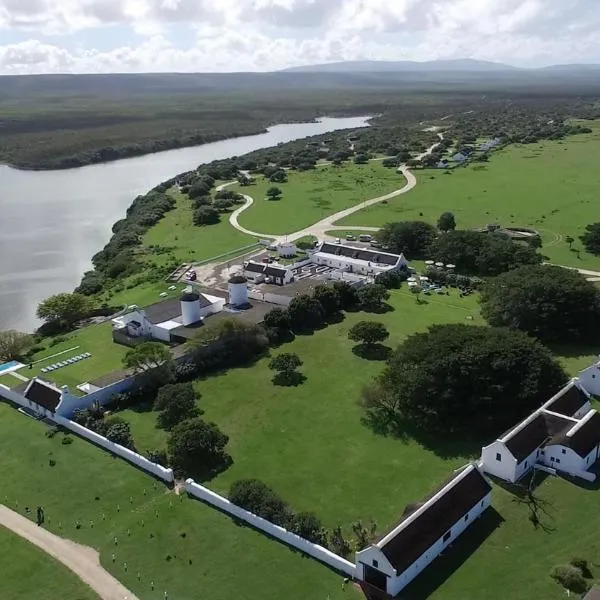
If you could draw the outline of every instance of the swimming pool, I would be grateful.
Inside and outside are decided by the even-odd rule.
[[[0,364],[0,374],[16,370],[24,366],[23,364],[18,362],[14,360],[6,363]]]

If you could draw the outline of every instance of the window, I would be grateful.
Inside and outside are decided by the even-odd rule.
[[[538,449],[536,453],[536,455],[538,458],[540,454],[540,450]]]
[[[464,516],[464,521],[467,522],[468,520],[468,516],[469,516],[468,514]]]
[[[449,540],[451,536],[451,531],[448,531],[443,537],[443,542],[445,542]]]
[[[372,562],[373,563],[373,567],[378,568],[378,561],[374,559]]]
[[[555,460],[556,463],[560,463],[560,459],[556,458],[556,462]]]
[[[566,455],[566,450],[564,447],[562,450],[562,454],[565,455]]]
[[[524,466],[524,468],[527,468],[528,465],[528,461],[525,461]]]
[[[496,453],[496,461],[501,462],[502,458],[501,453]]]
[[[555,459],[552,455],[552,457],[550,457],[550,461],[553,462],[555,461]]]

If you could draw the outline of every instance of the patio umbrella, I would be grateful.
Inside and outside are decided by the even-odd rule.
[[[410,277],[406,280],[410,283],[416,283],[416,278],[414,277]]]
[[[447,267],[445,268],[451,269],[455,269],[457,265],[449,264],[445,266]]]
[[[444,263],[440,262],[436,262],[435,265],[437,267],[444,267]]]
[[[425,261],[425,263],[426,265],[431,266],[435,264],[436,263],[432,260],[429,260]]]
[[[425,276],[424,276],[420,277],[421,282],[422,281],[426,281],[425,282],[429,281],[429,278]]]

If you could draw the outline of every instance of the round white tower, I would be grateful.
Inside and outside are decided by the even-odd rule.
[[[200,295],[195,292],[190,292],[183,294],[180,298],[180,302],[182,314],[182,323],[186,326],[199,322],[201,319]]]
[[[234,275],[229,280],[228,288],[229,290],[229,304],[233,307],[244,307],[249,305],[247,279],[241,275]]]

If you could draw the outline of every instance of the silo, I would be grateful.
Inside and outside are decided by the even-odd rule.
[[[228,287],[229,291],[229,304],[233,307],[244,307],[249,305],[247,279],[242,275],[235,275],[230,278]]]
[[[180,302],[182,314],[182,323],[186,326],[199,322],[201,319],[200,295],[195,292],[190,292],[183,294],[180,298]]]

